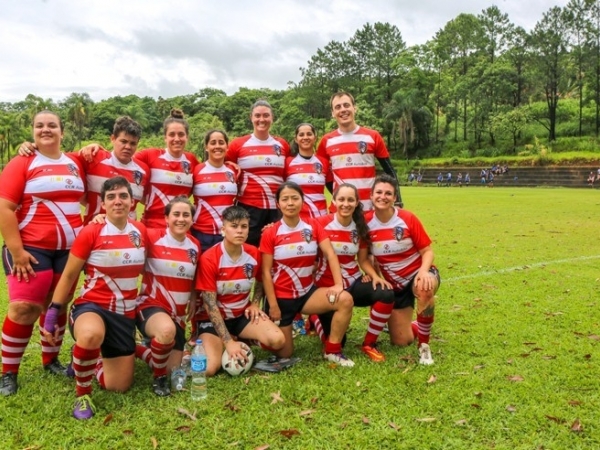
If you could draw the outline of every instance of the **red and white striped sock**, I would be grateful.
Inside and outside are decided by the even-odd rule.
[[[101,356],[97,361],[95,368],[95,372],[96,378],[102,389],[106,389],[105,381],[104,379],[103,362]]]
[[[39,327],[42,350],[42,364],[45,365],[51,363],[58,355],[60,351],[66,326],[67,318],[66,312],[58,316],[57,324],[59,328],[58,331],[58,335],[54,346],[50,345],[45,336],[42,332],[45,321],[45,313],[41,313],[39,320]]]
[[[174,340],[168,344],[162,344],[158,342],[155,338],[152,338],[150,345],[152,356],[152,364],[153,376],[156,377],[165,376],[167,372],[167,362],[171,351],[175,344]]]
[[[430,334],[432,325],[434,321],[433,311],[431,309],[431,315],[426,316],[420,315],[422,314],[417,314],[418,336],[418,343],[421,344],[425,343],[429,343]]]
[[[90,394],[92,391],[92,382],[96,368],[96,365],[100,355],[100,349],[85,349],[75,344],[73,351],[73,361],[72,366],[75,373],[76,389],[76,396],[79,397],[83,395]]]
[[[24,353],[33,332],[34,325],[24,325],[13,322],[7,316],[3,324],[2,331],[2,346],[1,350],[2,366],[2,375],[10,372],[17,374],[19,370],[20,364]]]
[[[152,352],[150,348],[142,345],[136,345],[135,354],[136,358],[137,358],[145,362],[151,368],[153,367],[152,360]]]
[[[313,324],[314,328],[317,333],[323,344],[326,344],[327,338],[327,336],[325,335],[323,327],[318,315],[314,314],[309,316],[309,321]]]
[[[370,318],[366,334],[363,343],[366,345],[374,345],[377,341],[378,337],[391,316],[394,305],[393,303],[385,303],[378,301],[372,305],[370,312]]]

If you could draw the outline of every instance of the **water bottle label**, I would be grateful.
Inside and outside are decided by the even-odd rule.
[[[191,364],[192,371],[199,372],[205,372],[207,368],[207,359],[205,358],[196,358],[192,357]]]

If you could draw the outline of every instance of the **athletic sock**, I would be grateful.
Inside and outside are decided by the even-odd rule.
[[[327,336],[325,335],[323,327],[318,315],[314,314],[309,316],[309,320],[312,324],[313,325],[316,332],[323,344],[325,344],[327,340]]]
[[[16,374],[18,373],[21,361],[26,348],[33,332],[34,325],[24,325],[13,322],[6,316],[2,329],[2,347],[1,351],[2,365],[2,374],[9,372]]]
[[[42,349],[42,364],[46,365],[52,362],[58,355],[60,351],[66,326],[67,318],[67,314],[65,313],[59,315],[57,320],[58,330],[58,335],[55,341],[55,345],[53,346],[48,342],[42,331],[45,323],[45,313],[41,313],[39,320],[40,337]],[[47,330],[51,332],[53,330]]]
[[[98,358],[95,368],[95,374],[96,378],[102,389],[106,389],[105,381],[104,378],[103,363],[102,358]]]
[[[433,310],[431,310],[431,315],[426,316],[420,315],[422,314],[417,314],[418,336],[418,343],[421,344],[425,343],[429,343],[430,333],[431,329],[434,319]]]
[[[370,312],[370,318],[363,344],[373,346],[377,341],[378,337],[382,331],[385,325],[388,321],[393,311],[394,303],[384,303],[377,300],[372,306]]]
[[[135,355],[135,357],[145,362],[151,368],[153,367],[152,360],[152,351],[150,348],[143,345],[136,344]]]
[[[328,354],[337,354],[342,352],[342,344],[340,343],[331,343],[328,338],[325,343],[325,353]]]
[[[411,322],[411,327],[414,341],[417,341],[418,339],[418,325],[417,320],[415,320]]]
[[[162,344],[158,342],[155,338],[152,338],[150,345],[152,356],[152,368],[154,377],[158,377],[166,375],[167,371],[167,362],[171,351],[175,344],[175,342],[173,341],[167,344]]]
[[[92,393],[92,382],[100,354],[100,349],[85,349],[75,344],[73,351],[73,362],[72,366],[75,373],[76,389],[76,393],[77,397]]]

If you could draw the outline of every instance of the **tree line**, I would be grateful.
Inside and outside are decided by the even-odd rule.
[[[423,45],[406,46],[398,27],[389,23],[366,24],[345,42],[332,41],[318,50],[300,70],[302,79],[283,90],[241,88],[231,96],[219,89],[207,87],[193,94],[168,98],[118,96],[94,102],[87,93],[74,93],[58,102],[31,94],[18,103],[0,103],[0,163],[5,162],[14,152],[19,143],[30,138],[30,123],[34,114],[43,109],[52,109],[60,114],[66,125],[63,147],[68,150],[79,148],[84,142],[95,141],[107,144],[115,117],[128,114],[143,126],[142,147],[163,145],[161,126],[172,107],[182,108],[190,124],[190,150],[201,154],[203,134],[210,128],[223,128],[233,137],[246,134],[250,127],[249,106],[261,97],[273,104],[276,116],[272,131],[288,139],[292,138],[296,124],[311,121],[321,134],[335,128],[329,105],[330,95],[342,89],[353,93],[357,101],[359,123],[380,130],[392,154],[399,158],[427,157],[444,155],[487,156],[518,152],[539,138],[552,142],[565,137],[593,137],[594,147],[600,132],[600,3],[596,0],[573,0],[567,5],[550,7],[530,31],[517,26],[496,6],[490,6],[477,15],[460,13]]]

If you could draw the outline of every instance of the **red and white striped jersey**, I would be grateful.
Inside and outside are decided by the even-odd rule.
[[[86,188],[83,169],[71,154],[61,154],[58,159],[51,159],[37,152],[31,157],[14,157],[6,166],[0,175],[0,197],[18,205],[15,212],[23,245],[50,250],[63,250],[71,248],[76,236],[82,228],[81,203]]]
[[[221,167],[217,168],[205,162],[196,166],[193,176],[193,193],[196,210],[194,218],[193,228],[200,232],[208,234],[219,234],[222,226],[222,213],[228,207],[234,205],[237,196],[238,188],[235,170],[230,167],[226,164]]]
[[[115,157],[113,153],[101,150],[94,157],[93,162],[88,162],[78,153],[75,154],[84,169],[87,183],[87,204],[84,216],[84,224],[88,223],[98,214],[106,212],[101,205],[101,191],[103,183],[108,179],[118,176],[122,176],[127,179],[131,186],[133,195],[133,202],[129,217],[132,221],[137,219],[136,209],[137,204],[143,200],[146,185],[149,179],[150,171],[147,165],[139,161],[132,160],[127,164],[123,164]]]
[[[241,203],[263,209],[276,209],[275,192],[283,182],[285,161],[289,153],[289,145],[283,138],[270,136],[267,140],[260,140],[253,135],[247,135],[233,140],[229,145],[227,153],[227,160],[238,164],[242,170],[242,181],[238,199]]]
[[[371,210],[370,191],[376,177],[375,158],[389,158],[389,153],[381,136],[377,131],[367,128],[359,126],[353,131],[346,134],[336,130],[323,136],[318,146],[317,155],[330,161],[331,171],[333,178],[328,178],[328,182],[332,180],[334,190],[339,184],[346,183],[352,184],[359,190],[359,196],[365,211]],[[333,212],[335,208],[332,204],[329,210]]]
[[[309,291],[314,283],[313,272],[319,249],[319,243],[328,238],[321,225],[314,218],[306,221],[301,220],[294,228],[290,228],[281,220],[265,230],[262,236],[259,251],[273,256],[272,275],[276,298],[281,299],[296,299]]]
[[[150,168],[150,178],[146,193],[145,208],[142,221],[148,228],[157,228],[161,229],[165,227],[165,206],[175,197],[181,195],[190,196],[193,188],[193,171],[198,163],[197,157],[189,152],[184,152],[180,158],[172,157],[166,149],[145,149],[136,153],[133,158],[144,163]]]
[[[145,270],[139,295],[137,301],[137,307],[140,311],[150,307],[161,307],[183,328],[185,328],[185,319],[190,295],[194,287],[194,279],[196,275],[200,251],[200,246],[196,239],[188,235],[182,243],[175,239],[166,228],[164,229],[147,229],[148,238]]]
[[[224,320],[240,317],[248,306],[250,302],[250,295],[255,279],[260,279],[260,258],[257,248],[249,244],[243,244],[242,254],[237,260],[233,261],[225,250],[222,242],[208,249],[202,256],[200,265],[201,269],[197,275],[196,287],[197,291],[216,292],[217,296],[217,304]],[[208,320],[207,312],[203,311],[197,316],[199,320]]]
[[[285,180],[294,182],[300,186],[304,194],[304,200],[303,207],[300,214],[302,219],[314,218],[322,216],[327,213],[327,202],[324,194],[326,178],[329,167],[328,162],[324,159],[315,155],[308,159],[301,156],[301,155],[286,158],[285,175]]]
[[[401,290],[408,285],[420,268],[422,260],[419,250],[431,245],[431,241],[422,224],[416,216],[407,210],[396,208],[396,213],[388,223],[383,223],[378,220],[373,211],[367,212],[365,216],[371,241],[371,252],[379,263],[382,274],[387,281],[392,283],[394,290]]]
[[[362,276],[357,260],[357,255],[360,248],[365,248],[366,246],[360,239],[356,228],[356,224],[352,221],[350,225],[346,227],[339,223],[334,213],[316,219],[323,227],[328,238],[329,238],[340,264],[344,290],[348,288],[358,279]],[[319,267],[315,276],[315,282],[318,287],[329,287],[334,285],[334,281],[331,270],[326,259],[321,255],[319,262]]]
[[[128,222],[124,230],[120,230],[108,221],[104,224],[96,224],[92,223],[83,228],[73,245],[71,252],[76,257],[86,261],[84,268],[85,280],[75,304],[94,303],[107,310],[133,319],[135,317],[136,301],[138,294],[138,278],[144,269],[147,240],[146,229],[143,224],[133,221]]]

